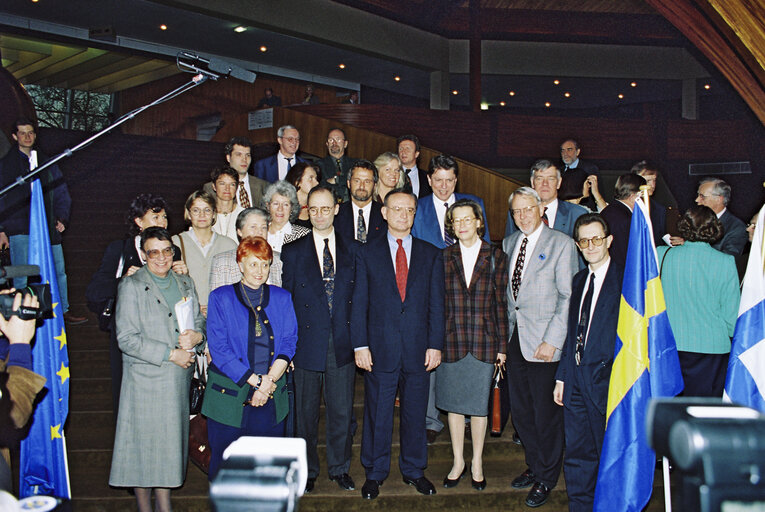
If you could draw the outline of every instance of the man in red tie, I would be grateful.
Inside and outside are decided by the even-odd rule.
[[[440,364],[444,337],[444,269],[441,251],[432,245],[410,235],[418,202],[412,193],[397,189],[387,195],[381,212],[387,223],[387,235],[370,240],[358,250],[356,261],[356,274],[351,313],[351,339],[354,346],[356,365],[365,371],[365,401],[361,456],[361,461],[366,473],[366,481],[362,488],[362,498],[373,499],[378,496],[380,486],[389,474],[395,397],[400,390],[401,450],[399,464],[403,480],[425,495],[435,494],[435,487],[424,475],[427,459],[425,420],[429,386],[429,372]]]

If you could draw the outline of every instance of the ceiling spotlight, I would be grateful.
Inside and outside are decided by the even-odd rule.
[[[565,92],[564,95],[564,97],[568,98],[572,95],[568,92]]]
[[[159,27],[160,29],[164,31],[168,28],[166,24],[161,24]]]
[[[559,85],[560,83],[560,81],[556,79],[556,80],[553,81],[554,85]]]
[[[502,107],[506,106],[506,102],[505,101],[501,101],[500,104],[500,106],[504,106]]]
[[[709,90],[711,89],[711,85],[709,84],[705,84],[704,87],[705,90]]]
[[[241,33],[246,31],[247,29],[246,27],[242,26],[238,26],[233,30],[237,33]]]
[[[618,94],[618,99],[623,99],[624,97],[624,95],[622,94]]]
[[[511,96],[515,96],[516,92],[515,94],[515,91],[509,91],[509,95]]]
[[[339,69],[345,69],[345,67],[346,67],[344,63],[341,63],[338,65]]]
[[[552,105],[551,104],[550,102],[545,102],[544,106],[548,108]]]
[[[265,46],[260,46],[259,50],[262,52],[265,52],[269,49]]]
[[[397,82],[401,81],[401,80],[400,76],[395,76],[394,79],[394,81],[398,81]]]
[[[637,83],[633,81],[633,82],[630,83],[630,86],[634,88],[635,87],[637,86]]]
[[[452,94],[456,96],[457,95],[459,94],[459,91],[457,90],[452,90]]]
[[[485,102],[482,102],[480,105],[480,110],[489,110],[489,104]]]

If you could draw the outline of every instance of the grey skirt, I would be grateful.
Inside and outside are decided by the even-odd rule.
[[[488,416],[488,404],[494,369],[494,365],[477,359],[469,353],[458,361],[450,363],[443,363],[436,369],[436,407],[447,412],[473,416]]]

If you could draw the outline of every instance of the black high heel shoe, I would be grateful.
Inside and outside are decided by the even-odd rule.
[[[446,488],[451,488],[456,487],[461,479],[467,472],[467,464],[465,464],[462,473],[455,479],[448,479],[448,475],[444,478],[443,485]]]
[[[479,491],[481,491],[485,489],[487,485],[487,483],[484,475],[483,480],[479,482],[472,478],[472,470],[471,472],[471,483],[473,488]]]

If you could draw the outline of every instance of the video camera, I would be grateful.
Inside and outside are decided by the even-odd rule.
[[[40,305],[36,308],[21,306],[15,311],[13,311],[14,294],[0,294],[0,314],[7,319],[14,314],[22,320],[40,319],[52,317],[52,303],[50,287],[49,283],[38,283],[28,284],[25,289],[17,290],[23,294],[28,293],[37,298]],[[9,280],[18,277],[30,277],[39,275],[39,266],[35,265],[16,265],[12,266],[0,267],[0,288],[7,284]]]

